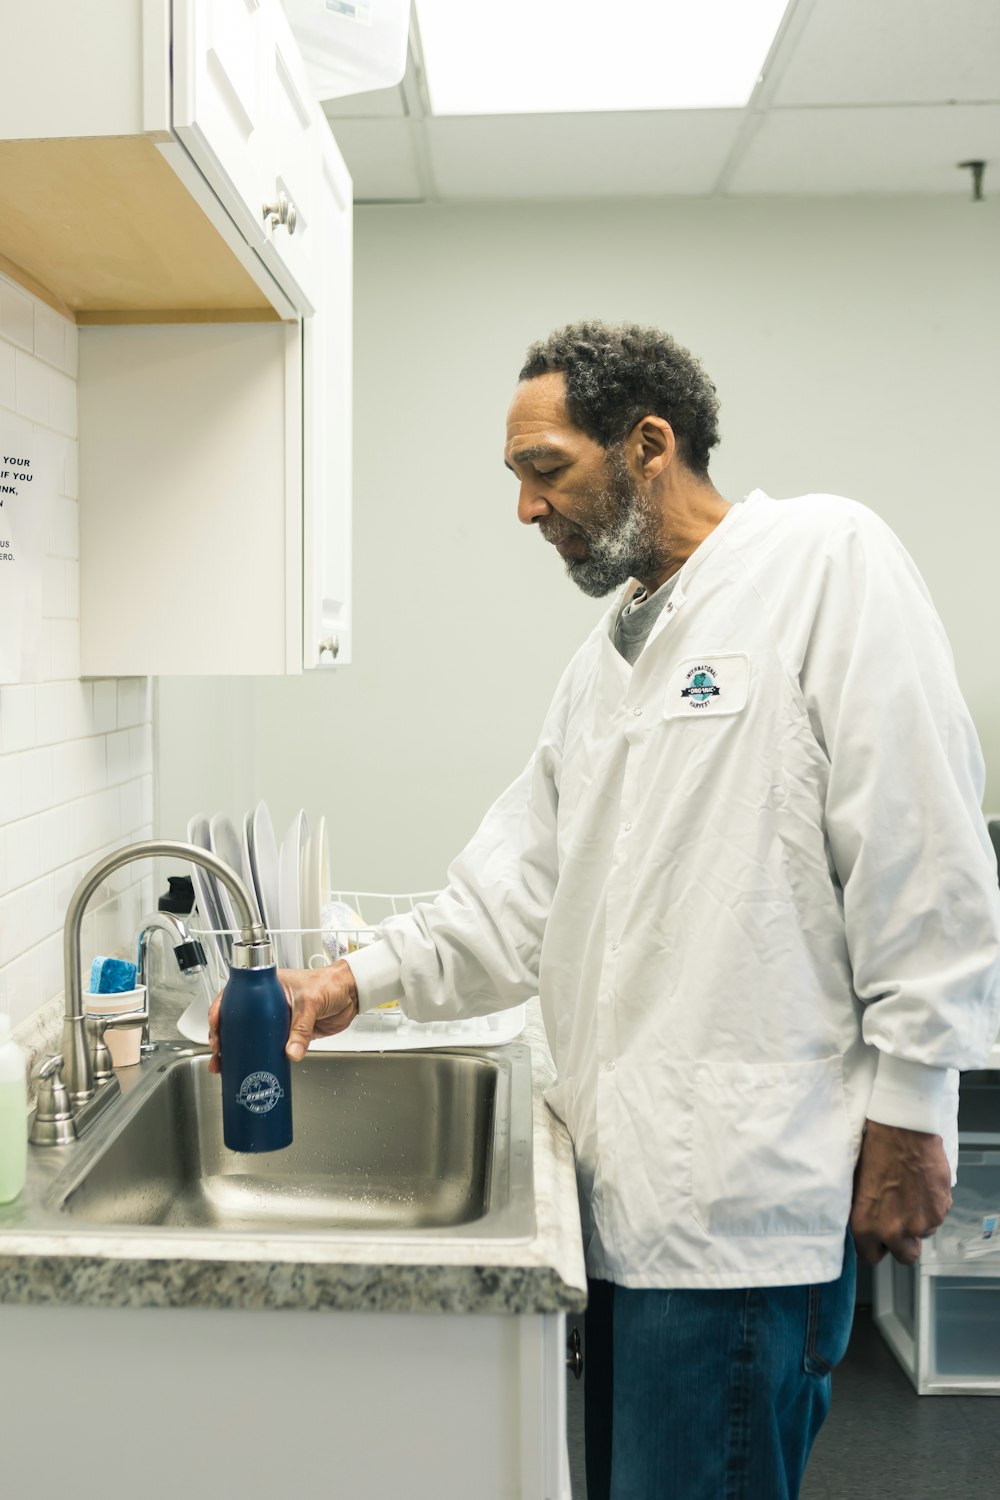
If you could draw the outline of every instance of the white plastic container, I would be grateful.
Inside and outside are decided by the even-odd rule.
[[[18,1197],[25,1184],[27,1153],[27,1097],[25,1060],[20,1048],[10,1039],[11,1023],[8,1016],[0,1014],[0,1204],[9,1203]]]
[[[105,1016],[116,1016],[133,1011],[142,1011],[145,1006],[146,986],[138,986],[131,991],[104,993],[83,992],[84,1010],[88,1015]],[[141,1042],[143,1023],[139,1022],[133,1027],[115,1027],[105,1031],[104,1038],[114,1068],[133,1066],[141,1061]]]
[[[405,73],[409,26],[410,0],[283,0],[283,6],[307,67],[309,77],[318,99],[330,99],[395,86]]]

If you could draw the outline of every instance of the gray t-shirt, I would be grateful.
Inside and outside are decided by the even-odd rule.
[[[679,573],[675,573],[649,597],[641,587],[623,608],[615,624],[614,646],[630,665],[634,665],[675,586]]]

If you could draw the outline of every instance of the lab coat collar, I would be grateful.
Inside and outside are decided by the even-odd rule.
[[[695,575],[713,553],[723,536],[746,506],[759,498],[766,498],[762,491],[754,490],[749,493],[744,501],[732,504],[722,519],[704,539],[686,561],[679,572],[671,598],[674,612],[682,606],[686,597],[686,589]],[[614,646],[615,627],[619,614],[636,588],[635,579],[630,579],[616,597],[606,614],[603,633],[627,673],[632,670]],[[650,635],[647,645],[659,634],[667,621],[662,612]]]

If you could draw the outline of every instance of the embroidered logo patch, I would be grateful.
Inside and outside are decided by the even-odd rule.
[[[715,674],[710,666],[704,664],[689,669],[687,676],[689,685],[681,689],[681,696],[689,699],[693,708],[701,708],[713,698],[721,695],[721,687],[717,684]]]
[[[707,653],[674,664],[669,674],[664,711],[665,718],[712,718],[740,713],[746,707],[750,682],[750,661],[746,653]]]

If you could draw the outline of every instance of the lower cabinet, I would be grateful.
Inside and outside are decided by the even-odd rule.
[[[239,1496],[241,1500],[271,1500],[277,1495],[316,1500],[571,1500],[565,1436],[565,1317],[560,1314],[521,1315],[0,1306],[0,1345],[4,1352],[4,1490],[12,1495],[88,1493],[90,1481],[103,1500],[176,1500],[177,1494]]]

